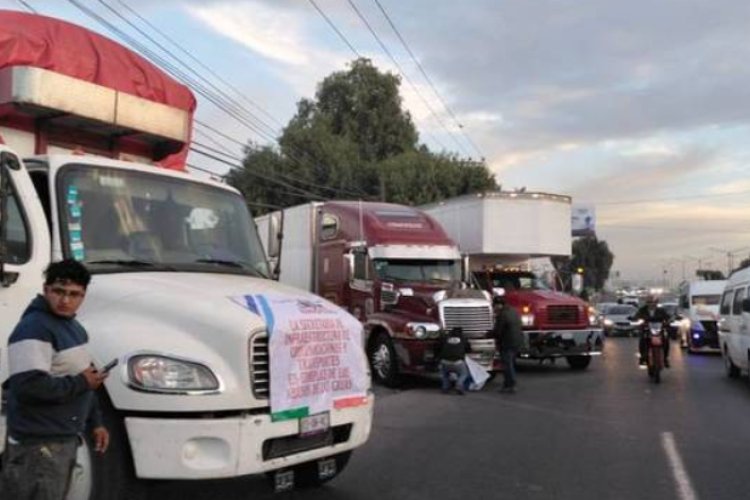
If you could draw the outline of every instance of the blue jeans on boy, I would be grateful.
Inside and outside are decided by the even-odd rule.
[[[464,360],[451,361],[445,360],[440,360],[440,370],[442,390],[447,391],[451,385],[450,374],[455,373],[457,377],[456,384],[456,389],[463,392],[465,388],[465,384],[469,374],[468,368]]]

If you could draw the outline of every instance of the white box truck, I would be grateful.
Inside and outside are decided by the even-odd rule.
[[[360,325],[348,313],[311,294],[270,280],[266,259],[244,198],[230,186],[153,165],[185,150],[189,140],[193,94],[129,50],[86,30],[46,17],[0,10],[0,29],[12,35],[1,39],[1,52],[11,58],[0,61],[0,292],[0,381],[8,379],[7,339],[28,303],[42,290],[43,270],[51,261],[75,257],[91,271],[93,278],[78,318],[89,333],[91,354],[100,366],[115,358],[120,361],[99,393],[105,421],[112,435],[111,447],[103,457],[94,456],[89,443],[81,448],[68,500],[139,499],[145,492],[144,479],[203,480],[267,472],[276,478],[278,486],[319,484],[335,476],[345,465],[351,452],[369,438],[373,406]],[[347,360],[351,373],[358,372],[362,397],[309,416],[300,410],[283,416],[273,408],[286,379],[279,385],[269,332],[275,334],[266,306],[275,300],[303,313],[326,313],[323,335],[330,324],[357,324],[349,344],[337,343],[337,348],[359,347]],[[0,454],[5,442],[5,415],[0,416]],[[265,301],[262,313],[252,306],[253,300]],[[80,148],[100,155],[68,154]],[[15,43],[16,51],[5,50],[4,43]]]
[[[434,217],[458,243],[462,254],[468,259],[468,270],[484,289],[497,292],[502,288],[508,304],[516,308],[521,316],[524,330],[525,344],[519,353],[522,358],[542,359],[564,357],[573,369],[585,369],[589,364],[592,356],[600,355],[603,347],[603,333],[596,316],[587,303],[575,297],[557,292],[533,271],[545,257],[571,254],[571,214],[569,197],[555,194],[527,192],[494,192],[455,198],[423,207],[424,211]]]

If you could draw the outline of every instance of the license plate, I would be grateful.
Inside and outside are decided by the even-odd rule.
[[[329,412],[324,412],[300,418],[299,432],[300,436],[308,436],[326,432],[330,427],[330,416]]]
[[[572,340],[574,337],[573,333],[567,332],[566,333],[562,333],[562,339],[567,340]]]
[[[335,476],[337,472],[337,468],[336,461],[333,457],[329,459],[323,459],[318,462],[318,473],[319,479],[324,480],[330,479]]]
[[[275,472],[273,476],[274,478],[274,491],[278,493],[293,490],[295,485],[294,476],[294,470],[284,470]]]

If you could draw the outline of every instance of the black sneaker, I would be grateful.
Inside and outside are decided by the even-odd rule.
[[[670,364],[668,359],[667,361],[665,358],[664,364],[665,368],[670,368]]]

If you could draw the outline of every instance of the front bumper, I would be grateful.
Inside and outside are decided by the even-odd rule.
[[[635,336],[640,332],[640,327],[636,325],[621,325],[616,324],[609,326],[604,326],[603,329],[606,334],[612,336]]]
[[[298,438],[299,420],[272,422],[269,414],[243,416],[215,419],[172,419],[125,417],[125,423],[130,442],[137,477],[147,479],[206,479],[234,477],[265,472],[327,457],[359,447],[366,442],[371,431],[374,397],[370,394],[367,404],[360,407],[332,410],[330,416],[331,431],[329,435],[314,437]]]
[[[525,346],[520,351],[520,356],[526,358],[564,357],[569,356],[596,356],[602,353],[604,336],[602,328],[589,328],[582,330],[548,330],[524,331]]]

